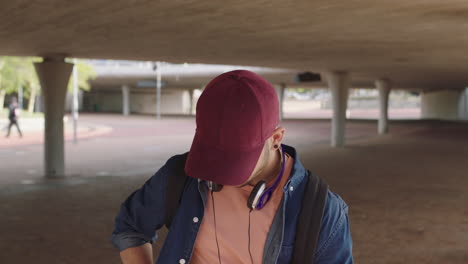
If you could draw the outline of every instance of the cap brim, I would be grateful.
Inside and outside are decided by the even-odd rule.
[[[213,182],[217,184],[236,186],[243,184],[249,179],[257,163],[263,148],[263,144],[251,150],[239,152],[221,150],[207,145],[200,141],[200,138],[196,133],[185,165],[185,173],[191,177]]]

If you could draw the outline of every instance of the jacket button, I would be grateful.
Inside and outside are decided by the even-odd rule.
[[[292,191],[294,190],[294,187],[292,186],[290,186],[289,190]]]
[[[198,223],[199,222],[199,218],[198,217],[194,217],[193,220],[194,223]]]
[[[185,259],[180,259],[179,262],[179,264],[185,264],[186,263]]]

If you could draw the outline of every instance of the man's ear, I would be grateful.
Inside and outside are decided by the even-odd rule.
[[[281,127],[277,127],[274,131],[272,137],[271,136],[272,142],[272,148],[275,144],[276,145],[280,146],[283,140],[285,132],[285,128]]]

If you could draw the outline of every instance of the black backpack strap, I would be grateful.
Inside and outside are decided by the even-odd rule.
[[[304,194],[302,202],[302,207],[300,212],[296,229],[295,245],[294,248],[292,263],[306,263],[313,264],[320,231],[321,224],[327,197],[328,189],[327,183],[317,176],[312,174],[309,172],[307,185]]]
[[[188,154],[186,153],[180,156],[183,156],[177,160],[168,178],[168,183],[166,191],[166,196],[165,225],[169,229],[173,219],[177,211],[185,185],[187,178],[184,170],[185,164]]]

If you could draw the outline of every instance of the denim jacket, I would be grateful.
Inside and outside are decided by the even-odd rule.
[[[166,190],[169,177],[183,156],[177,155],[170,158],[165,165],[140,188],[130,195],[122,205],[115,221],[115,228],[110,239],[115,247],[121,251],[127,248],[139,246],[157,240],[157,230],[164,226],[165,218]],[[302,199],[305,187],[304,180],[308,172],[302,165],[294,148],[283,145],[284,150],[295,160],[288,180],[283,188],[284,196],[273,221],[265,243],[263,264],[282,264],[291,263],[294,246],[296,225],[301,207]],[[203,219],[208,190],[206,182],[189,177],[185,186],[177,212],[173,219],[171,227],[156,263],[177,263],[184,264],[190,262],[197,235]],[[314,263],[319,264],[353,264],[352,247],[352,242],[349,225],[347,204],[336,194],[329,190],[327,197],[318,244],[316,249]]]

